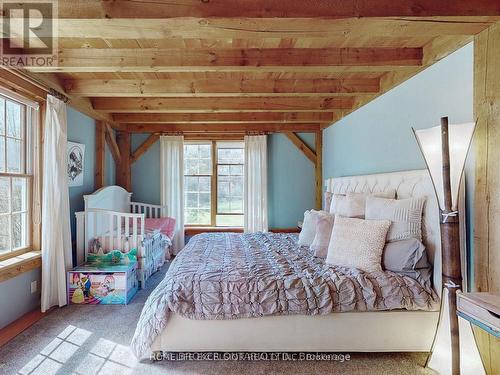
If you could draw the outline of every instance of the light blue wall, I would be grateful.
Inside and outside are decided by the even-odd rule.
[[[314,207],[314,193],[315,189],[313,164],[282,134],[273,134],[268,137],[268,184],[269,228],[278,228],[295,227],[298,220],[302,219],[305,210]],[[133,199],[142,202],[160,204],[160,149],[159,142],[155,142],[141,158],[131,166]],[[133,134],[131,141],[133,150],[140,146],[150,134]],[[314,150],[314,135],[310,134],[299,134],[304,141]]]
[[[161,204],[160,183],[160,143],[158,141],[150,147],[131,167],[132,190],[133,194],[132,199],[140,202],[154,204]],[[149,134],[132,134],[131,141],[132,153],[148,138]]]
[[[68,132],[68,141],[85,144],[84,167],[84,177],[82,186],[74,187],[69,187],[70,209],[70,216],[72,236],[73,240],[75,239],[76,225],[75,212],[84,210],[83,195],[92,193],[94,190],[95,153],[95,120],[69,107],[67,110]]]
[[[315,171],[313,163],[283,134],[273,134],[268,137],[268,186],[269,228],[287,228],[296,227],[298,221],[303,219],[304,210],[314,208],[315,202]],[[314,150],[315,136],[311,133],[302,133],[298,135]]]
[[[343,176],[425,168],[425,164],[410,128],[423,128],[438,125],[442,116],[448,116],[451,123],[469,122],[473,120],[473,45],[469,44],[397,87],[344,118],[324,131],[323,162],[325,178]],[[468,218],[468,247],[472,250],[472,230],[470,219],[472,213],[473,179],[473,161],[469,158],[466,171]]]
[[[41,269],[35,269],[24,273],[0,283],[0,329],[11,323],[25,314],[37,308],[40,304],[41,273]],[[31,282],[36,280],[38,284],[38,291],[32,294],[31,291]]]

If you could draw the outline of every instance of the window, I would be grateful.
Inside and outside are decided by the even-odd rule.
[[[242,227],[244,219],[243,202],[244,172],[244,142],[237,142],[207,141],[209,142],[186,143],[184,147],[184,191],[185,225],[196,226]]]
[[[30,244],[30,228],[29,224],[30,212],[29,193],[31,189],[31,176],[27,173],[30,167],[26,152],[29,139],[29,126],[31,111],[27,111],[27,106],[0,94],[0,258],[15,254],[28,248]]]

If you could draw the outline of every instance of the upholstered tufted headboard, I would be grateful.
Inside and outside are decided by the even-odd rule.
[[[325,180],[326,186],[326,191],[342,194],[349,192],[377,192],[386,191],[390,189],[396,189],[397,199],[425,196],[427,198],[424,208],[422,227],[423,233],[423,241],[427,248],[429,258],[434,266],[434,271],[433,275],[434,287],[439,294],[441,290],[441,244],[440,235],[439,212],[438,206],[431,180],[427,170],[414,170],[410,171],[365,175],[334,178]],[[461,213],[466,212],[463,208],[463,194],[464,190],[462,187],[461,192]],[[460,236],[465,240],[465,230],[460,229],[464,234]],[[462,254],[465,254],[465,244],[462,247]],[[461,222],[465,224],[465,218],[461,218]],[[465,261],[465,255],[461,257]],[[463,239],[462,244],[466,243]]]

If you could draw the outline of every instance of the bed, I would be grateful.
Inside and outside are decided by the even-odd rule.
[[[140,288],[144,288],[147,279],[163,265],[166,258],[169,258],[175,220],[166,216],[167,210],[166,206],[148,204],[130,201],[133,194],[118,186],[104,187],[89,195],[84,195],[85,210],[81,212],[76,212],[76,226],[77,230],[76,237],[77,263],[81,264],[87,260],[88,255],[98,251],[96,244],[101,248],[99,251],[106,253],[112,250],[127,252],[133,249],[137,249],[138,274]]]
[[[357,192],[374,192],[396,189],[397,198],[420,197],[424,195],[427,199],[423,216],[423,240],[434,267],[433,286],[427,290],[410,278],[391,275],[374,275],[355,270],[334,270],[334,278],[310,259],[310,255],[297,248],[291,252],[294,234],[204,234],[194,237],[172,264],[165,278],[152,293],[145,305],[132,342],[132,348],[139,357],[158,351],[259,351],[324,352],[431,351],[439,319],[441,279],[439,216],[432,185],[426,170],[419,170],[362,176],[345,177],[326,180],[326,190],[336,193]],[[265,274],[275,266],[277,273],[284,272],[280,286],[276,284],[277,280]],[[245,278],[250,268],[255,282],[241,284],[236,280]],[[238,257],[232,257],[230,249],[243,248]],[[317,282],[318,278],[331,281],[326,288]],[[296,297],[283,296],[283,288]],[[248,295],[251,300],[244,303],[238,300]],[[219,284],[213,279],[223,275]],[[259,281],[259,270],[265,271]],[[221,299],[216,295],[222,293],[227,295]],[[241,289],[231,295],[231,289]],[[253,297],[264,291],[264,296]],[[252,297],[257,305],[252,307]],[[286,305],[286,311],[279,311]]]

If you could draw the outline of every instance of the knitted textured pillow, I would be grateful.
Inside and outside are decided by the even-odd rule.
[[[333,265],[352,268],[356,268],[368,272],[382,271],[381,261],[387,233],[391,224],[390,220],[366,220],[354,218],[347,218],[336,215],[328,250],[326,263]]]

